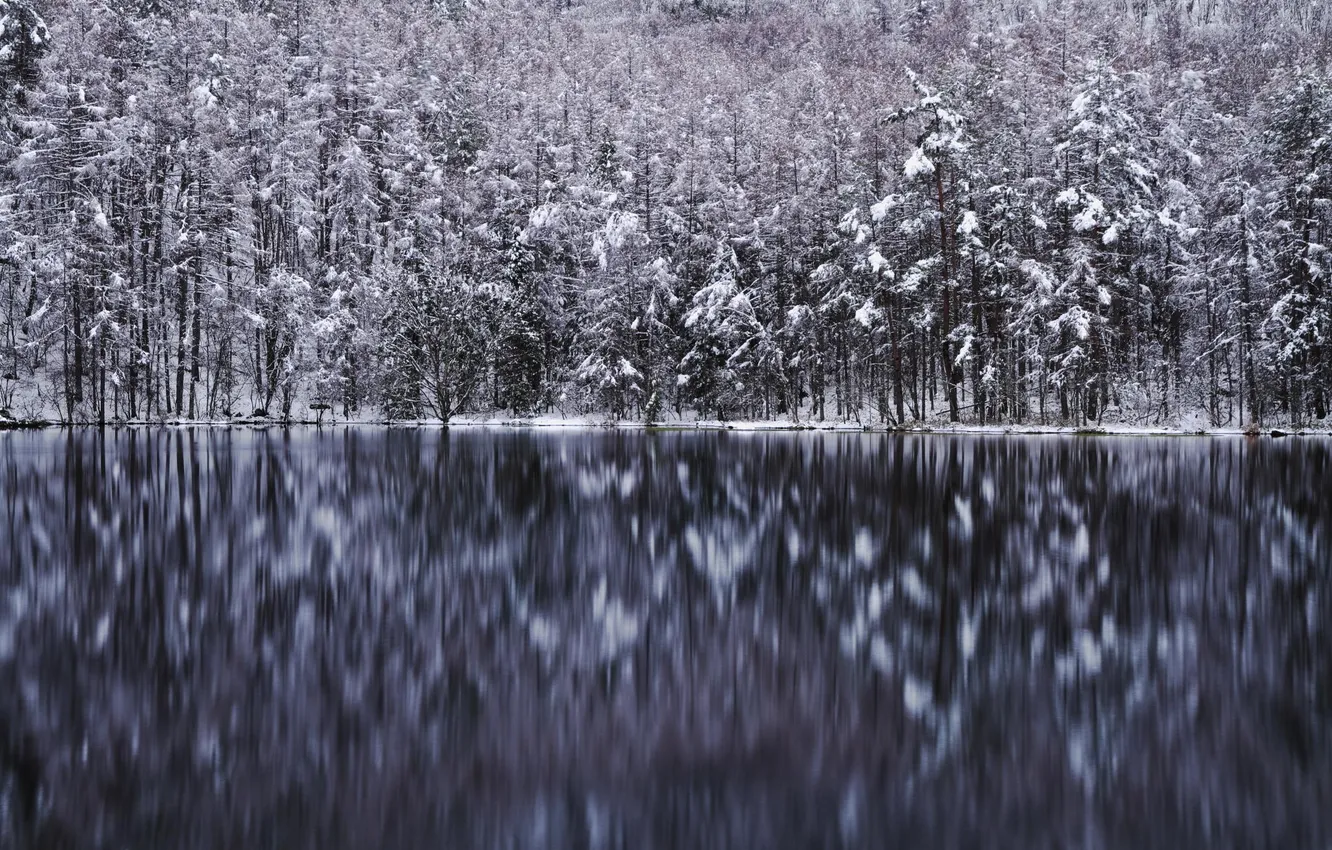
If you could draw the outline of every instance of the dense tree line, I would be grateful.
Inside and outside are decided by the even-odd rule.
[[[0,0],[0,409],[79,421],[308,415],[310,405],[349,416],[447,417],[471,411],[591,413],[658,420],[672,414],[904,423],[919,420],[1248,424],[1323,420],[1332,401],[1332,303],[1326,246],[1332,215],[1332,74],[1326,62],[1331,21],[1322,6],[1296,0],[855,2],[787,3],[780,0],[390,2],[303,0]]]

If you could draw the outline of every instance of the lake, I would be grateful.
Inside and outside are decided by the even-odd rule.
[[[140,429],[0,433],[0,846],[182,848],[1124,847],[1328,847],[1332,839],[1332,442],[1311,439],[896,436],[872,434],[354,428],[289,430]]]

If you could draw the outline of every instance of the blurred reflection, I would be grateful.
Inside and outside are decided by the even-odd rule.
[[[0,846],[27,847],[863,847],[1034,847],[1325,846],[1332,838],[1332,575],[1332,452],[1327,442],[1166,439],[991,438],[375,429],[281,432],[136,429],[0,435]]]

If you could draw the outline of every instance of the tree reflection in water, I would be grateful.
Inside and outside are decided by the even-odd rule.
[[[1037,847],[1324,846],[1332,839],[1331,453],[1327,442],[1220,439],[997,438],[373,429],[293,431],[132,430],[0,435],[0,844],[28,847],[866,847]]]

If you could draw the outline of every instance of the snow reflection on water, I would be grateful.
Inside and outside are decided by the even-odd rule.
[[[1327,442],[1204,440],[439,431],[403,429],[281,431],[145,430],[0,435],[0,841],[22,846],[419,847],[879,846],[885,838],[932,846],[1317,846],[1332,838],[1332,636],[1329,632],[1332,448]]]

